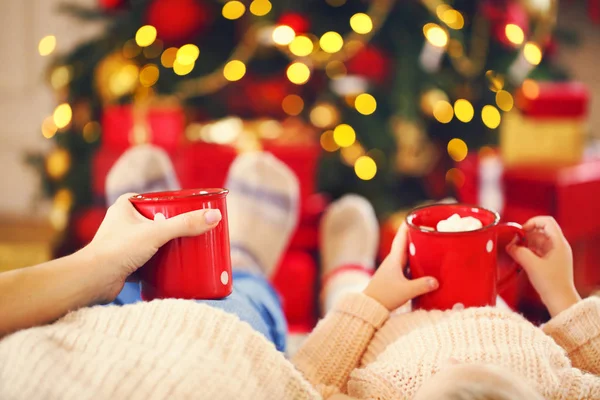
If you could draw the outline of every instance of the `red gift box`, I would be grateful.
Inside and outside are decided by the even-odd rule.
[[[185,116],[183,111],[180,107],[172,106],[170,107],[150,107],[143,113],[142,118],[146,118],[144,122],[149,131],[149,135],[148,142],[154,144],[167,150],[173,151],[181,144],[185,129]],[[122,152],[135,143],[132,139],[132,131],[134,124],[134,113],[137,112],[132,105],[121,105],[117,106],[108,106],[103,111],[101,122],[102,124],[102,145],[105,147],[117,152]]]
[[[554,217],[561,227],[573,250],[576,285],[583,296],[587,295],[600,285],[600,215],[597,204],[600,193],[600,160],[588,160],[574,166],[557,168],[518,168],[506,170],[504,176],[505,200],[504,219],[522,223],[532,217],[540,215],[549,215]],[[532,301],[537,297],[530,289],[525,293],[527,300]]]
[[[100,148],[94,155],[92,159],[92,191],[94,196],[104,202],[106,178],[111,168],[123,153],[125,150],[117,151],[106,148]]]
[[[172,158],[182,188],[223,187],[231,164],[237,156],[237,152],[235,148],[231,146],[200,142],[191,143],[179,149]]]
[[[291,332],[309,332],[316,322],[317,310],[317,266],[313,258],[308,253],[300,251],[290,251],[285,254],[273,279],[273,284],[276,289],[281,295],[282,304]]]

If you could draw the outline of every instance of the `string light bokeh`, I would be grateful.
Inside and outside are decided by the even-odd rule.
[[[267,41],[259,46],[273,45],[291,59],[284,73],[288,81],[300,87],[322,72],[331,80],[341,82],[340,78],[353,82],[348,74],[347,60],[360,49],[365,47],[384,22],[386,13],[394,3],[388,0],[374,0],[366,12],[354,13],[348,20],[348,33],[329,30],[319,36],[309,32],[296,32],[290,25],[260,22],[264,32],[269,32]],[[378,112],[377,98],[366,88],[348,93],[340,93],[338,101],[317,101],[310,105],[301,94],[286,94],[281,101],[281,109],[287,116],[305,116],[313,126],[322,130],[319,141],[324,151],[331,153],[339,151],[341,159],[353,169],[360,180],[371,180],[377,175],[377,162],[368,154],[379,149],[365,149],[357,138],[368,132],[358,132],[344,120],[343,107],[348,107],[365,119]],[[139,93],[152,93],[152,87],[162,80],[161,68],[172,69],[172,73],[184,79],[194,71],[197,63],[202,62],[201,49],[191,42],[178,47],[168,47],[159,39],[157,28],[151,25],[142,25],[121,49],[122,58],[131,62],[121,62],[118,68],[107,73],[106,85],[112,99]],[[478,19],[466,20],[462,13],[443,1],[423,0],[422,4],[431,12],[432,20],[422,26],[425,49],[433,50],[439,59],[432,61],[432,68],[439,68],[442,58],[447,57],[456,72],[468,78],[482,72],[488,44],[482,40],[471,42],[478,45],[467,52],[463,43],[467,43],[465,24],[472,24],[473,37],[490,38],[481,34]],[[464,124],[473,123],[476,113],[485,127],[496,130],[502,121],[502,112],[510,112],[514,107],[516,99],[511,93],[514,88],[505,88],[506,77],[490,69],[485,74],[489,89],[494,94],[492,104],[479,105],[467,95],[448,94],[439,88],[432,88],[421,94],[419,108],[424,116],[439,124],[452,124],[455,119]],[[228,59],[212,73],[189,82],[184,96],[217,91],[229,83],[240,81],[246,77],[252,59],[259,45],[257,38],[249,41],[241,40]],[[534,34],[529,38],[521,26],[508,21],[503,30],[506,39],[529,65],[535,67],[541,63],[543,56],[540,37]],[[240,1],[230,0],[222,5],[221,16],[228,21],[258,19],[267,16],[273,11],[273,4],[268,0],[253,0],[247,5]],[[73,110],[69,104],[63,103],[56,107],[51,117],[45,118],[41,126],[42,137],[50,139],[72,124]],[[59,64],[50,75],[50,84],[57,90],[66,88],[73,79],[73,66]],[[448,141],[448,154],[456,162],[463,161],[469,148],[460,137]],[[82,124],[81,133],[86,142],[93,143],[99,139],[101,130],[98,122],[90,121]],[[56,36],[49,35],[40,39],[37,49],[42,57],[53,53],[57,46]],[[527,79],[516,86],[524,98],[538,97],[539,89],[535,81]],[[54,178],[69,169],[55,167],[60,163],[68,165],[64,153],[57,152],[47,166],[52,166]],[[450,170],[445,178],[454,184],[461,182],[459,171]],[[332,7],[342,7],[348,0],[322,0]],[[247,37],[257,36],[256,30],[248,29]],[[138,63],[141,56],[146,59],[146,63]]]

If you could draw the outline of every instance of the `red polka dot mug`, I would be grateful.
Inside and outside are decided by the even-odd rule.
[[[222,215],[222,220],[215,228],[204,234],[194,237],[185,237],[172,240],[159,249],[157,253],[146,265],[139,269],[138,274],[141,284],[141,294],[143,299],[147,301],[158,298],[211,299],[227,297],[232,291],[230,248],[226,202],[228,190],[217,188],[195,189],[151,193],[134,196],[130,200],[136,209],[146,218],[153,219],[158,212],[167,218],[191,211],[202,209],[219,209]]]
[[[515,223],[501,223],[498,213],[480,207],[461,204],[437,204],[414,209],[407,215],[408,233],[408,256],[411,278],[432,276],[438,279],[440,285],[438,290],[416,298],[413,302],[413,307],[427,310],[436,309],[444,310],[451,309],[455,304],[461,303],[466,307],[493,306],[496,302],[498,291],[511,282],[519,268],[516,263],[498,280],[498,248],[499,238],[512,239],[515,235],[522,241],[525,236],[521,226]],[[437,223],[448,218],[456,213],[461,217],[474,217],[482,222],[483,227],[477,230],[456,232],[440,232],[436,230]]]

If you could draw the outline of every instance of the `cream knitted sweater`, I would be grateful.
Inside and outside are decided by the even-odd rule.
[[[0,340],[0,399],[181,399],[317,399],[341,392],[359,398],[399,399],[412,397],[423,381],[436,372],[449,357],[465,360],[498,363],[518,372],[549,399],[600,399],[600,379],[592,374],[600,374],[600,299],[588,299],[557,316],[540,331],[518,315],[487,308],[445,313],[416,313],[392,316],[377,302],[361,294],[352,294],[344,298],[318,326],[293,359],[296,369],[265,339],[236,317],[201,304],[178,300],[165,300],[120,307],[94,307],[73,312],[51,325],[21,331]]]

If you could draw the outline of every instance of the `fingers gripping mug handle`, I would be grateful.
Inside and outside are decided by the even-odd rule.
[[[511,235],[512,237],[517,236],[519,244],[523,244],[525,240],[525,233],[521,225],[516,223],[510,222],[505,223],[498,224],[498,237]],[[499,292],[503,291],[513,280],[517,276],[521,269],[517,263],[513,261],[507,273],[502,276],[498,276],[497,288]],[[504,248],[503,251],[507,251]]]

